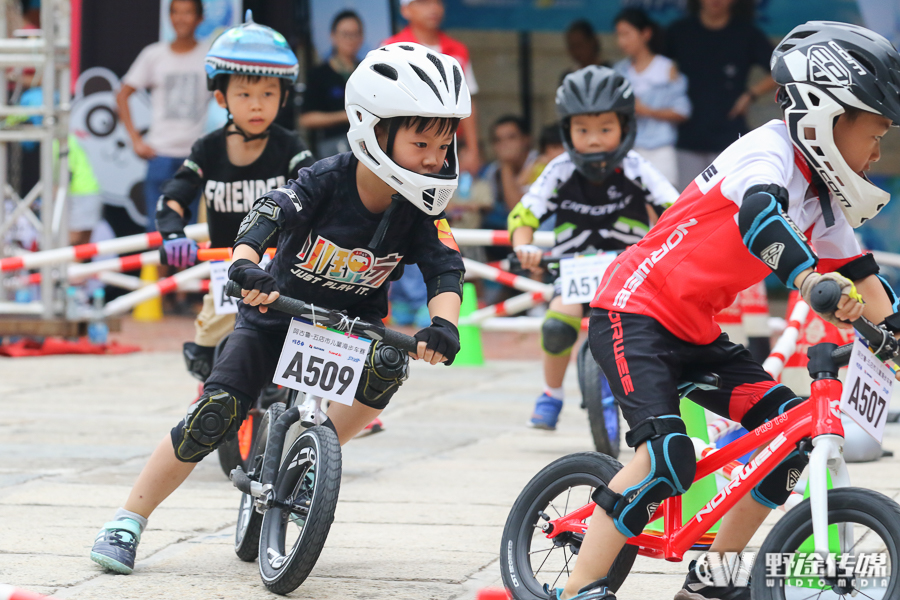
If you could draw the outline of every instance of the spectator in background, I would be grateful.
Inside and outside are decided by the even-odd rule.
[[[300,125],[315,134],[313,140],[316,156],[323,158],[351,150],[347,138],[349,123],[344,106],[344,93],[347,79],[359,63],[357,56],[363,44],[363,24],[358,14],[350,9],[339,12],[334,18],[331,27],[332,53],[328,59],[310,71],[307,76],[307,84],[303,105],[303,113],[299,120]]]
[[[692,107],[691,117],[679,126],[677,148],[679,176],[677,187],[682,190],[730,144],[749,131],[745,116],[748,107],[759,97],[774,90],[776,86],[769,73],[769,62],[773,48],[766,36],[753,22],[754,0],[688,0],[688,16],[672,24],[667,32],[665,54],[675,61],[688,80],[688,94]],[[747,87],[750,70],[754,64],[766,70],[766,76],[751,88]]]
[[[691,106],[687,96],[687,78],[680,73],[672,60],[661,55],[661,37],[658,25],[641,9],[629,8],[619,13],[614,20],[618,47],[628,57],[615,64],[614,69],[630,81],[635,95],[635,114],[637,118],[637,136],[633,148],[645,158],[673,184],[677,184],[678,174],[675,146],[677,135],[676,125],[685,121],[691,115]]]
[[[121,121],[130,135],[134,151],[140,157],[148,161],[144,190],[148,231],[155,230],[154,210],[163,183],[172,177],[187,157],[195,140],[202,136],[211,94],[207,89],[204,62],[207,48],[196,40],[194,34],[203,19],[203,0],[171,0],[169,14],[176,37],[173,42],[158,42],[144,48],[126,74],[116,100]],[[145,137],[134,126],[129,112],[128,99],[137,89],[150,89],[152,116],[150,128]],[[195,220],[197,213],[197,199],[190,207]]]
[[[570,69],[563,73],[561,80],[570,73],[590,65],[596,65],[609,66],[602,59],[602,47],[601,42],[590,22],[585,19],[578,19],[570,24],[565,33],[566,49],[571,59],[576,65],[574,69]]]
[[[537,152],[532,149],[532,142],[527,123],[519,116],[508,115],[500,118],[492,125],[491,140],[496,160],[488,165],[482,176],[491,186],[493,200],[491,210],[485,216],[482,227],[489,229],[505,229],[509,212],[513,209],[528,189],[528,184],[521,184],[522,173],[529,171],[537,158]],[[497,260],[508,255],[508,248],[488,248],[489,260]]]
[[[469,150],[465,155],[459,157],[460,170],[474,175],[481,168],[481,157],[478,144],[477,117],[475,98],[478,88],[470,61],[468,49],[463,43],[448,36],[440,30],[445,11],[443,0],[400,0],[401,15],[408,21],[408,25],[398,33],[384,41],[382,45],[386,45],[399,42],[415,42],[452,57],[459,62],[463,70],[467,85],[472,96],[471,116],[461,121],[457,136],[461,143],[468,143]]]
[[[538,154],[530,169],[523,170],[519,178],[519,184],[525,189],[529,188],[543,171],[549,162],[564,152],[565,148],[563,144],[561,129],[559,123],[553,123],[542,128],[538,144]]]

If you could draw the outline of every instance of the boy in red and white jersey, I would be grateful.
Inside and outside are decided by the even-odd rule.
[[[801,402],[788,388],[773,381],[743,346],[730,342],[714,321],[714,315],[731,304],[737,293],[774,272],[782,282],[807,299],[814,285],[825,278],[839,282],[843,292],[837,310],[821,317],[844,328],[861,315],[879,323],[897,310],[894,294],[877,276],[878,268],[871,254],[862,254],[852,230],[877,214],[890,196],[869,182],[864,173],[880,156],[880,141],[891,125],[900,123],[900,56],[887,40],[865,28],[841,23],[811,22],[794,29],[773,53],[772,69],[785,119],[768,123],[735,142],[690,184],[647,236],[622,254],[607,270],[593,301],[589,335],[592,352],[605,373],[631,429],[625,439],[636,451],[635,458],[593,496],[597,506],[565,590],[556,590],[555,599],[613,599],[604,577],[627,539],[641,532],[662,500],[687,491],[696,471],[693,447],[679,414],[677,386],[684,370],[710,370],[721,376],[721,389],[691,392],[691,400],[752,430]],[[808,458],[796,450],[725,516],[710,552],[741,551],[772,508],[784,503]],[[750,599],[749,588],[707,586],[699,579],[693,565],[675,600]]]

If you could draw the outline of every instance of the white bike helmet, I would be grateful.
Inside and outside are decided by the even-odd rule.
[[[350,123],[348,138],[352,151],[360,161],[405,198],[429,215],[437,215],[443,211],[456,189],[459,175],[455,135],[447,154],[443,170],[436,174],[420,174],[398,166],[390,156],[392,138],[386,153],[377,143],[374,126],[382,119],[408,116],[446,118],[465,118],[471,114],[471,98],[461,67],[455,59],[414,43],[395,43],[370,52],[347,80],[345,95],[345,107]]]
[[[782,87],[779,96],[792,140],[837,199],[850,225],[855,228],[876,215],[889,201],[890,195],[850,168],[834,143],[833,127],[837,117],[849,107],[878,114],[892,120],[895,126],[900,124],[900,55],[885,38],[863,27],[837,22],[814,21],[795,27],[774,50],[771,62],[772,77]]]

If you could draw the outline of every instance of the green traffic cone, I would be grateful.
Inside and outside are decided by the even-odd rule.
[[[460,341],[460,350],[453,362],[453,366],[480,366],[484,364],[484,359],[481,340],[480,328],[475,325],[459,325]],[[476,311],[478,307],[477,302],[476,289],[473,283],[465,283],[460,315],[462,319]]]

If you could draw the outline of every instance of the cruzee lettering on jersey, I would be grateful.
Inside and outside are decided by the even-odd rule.
[[[765,278],[771,271],[769,266],[751,254],[743,243],[737,224],[738,213],[745,191],[755,184],[778,184],[789,191],[788,216],[811,243],[819,259],[818,271],[831,272],[862,254],[852,229],[835,201],[831,199],[835,221],[832,227],[825,226],[818,197],[811,183],[807,162],[794,149],[783,121],[773,120],[736,141],[690,184],[647,236],[623,253],[608,267],[591,306],[650,316],[682,340],[697,344],[712,343],[722,331],[712,317],[721,310],[731,305],[738,293]],[[773,248],[766,254],[770,263],[779,260],[778,248]]]
[[[336,310],[346,310],[350,316],[373,321],[387,316],[387,283],[402,272],[398,267],[404,263],[418,265],[425,280],[453,271],[464,271],[462,259],[441,216],[429,216],[405,200],[396,207],[381,245],[376,248],[369,247],[383,215],[371,213],[361,202],[356,183],[357,159],[349,152],[322,160],[299,171],[297,178],[276,189],[270,196],[281,208],[283,227],[279,234],[278,251],[266,269],[276,280],[279,293]],[[246,323],[255,328],[283,331],[289,326],[290,316],[271,310],[265,313],[241,303],[236,328]]]
[[[641,239],[649,229],[648,204],[658,216],[677,198],[677,192],[665,178],[647,161],[636,152],[630,151],[623,160],[622,165],[600,183],[592,183],[580,173],[566,152],[551,161],[521,200],[521,205],[541,223],[556,214],[555,245],[552,252],[556,255],[583,252],[589,250],[621,250]]]
[[[297,134],[274,124],[270,128],[265,148],[258,158],[250,165],[238,166],[231,163],[228,157],[224,128],[217,130],[201,138],[193,145],[190,157],[186,159],[173,178],[164,184],[162,192],[165,197],[175,200],[184,207],[189,206],[198,193],[202,191],[205,198],[211,245],[215,247],[231,247],[237,234],[241,221],[251,208],[256,199],[271,190],[282,186],[297,173],[298,169],[313,164],[312,155]]]

